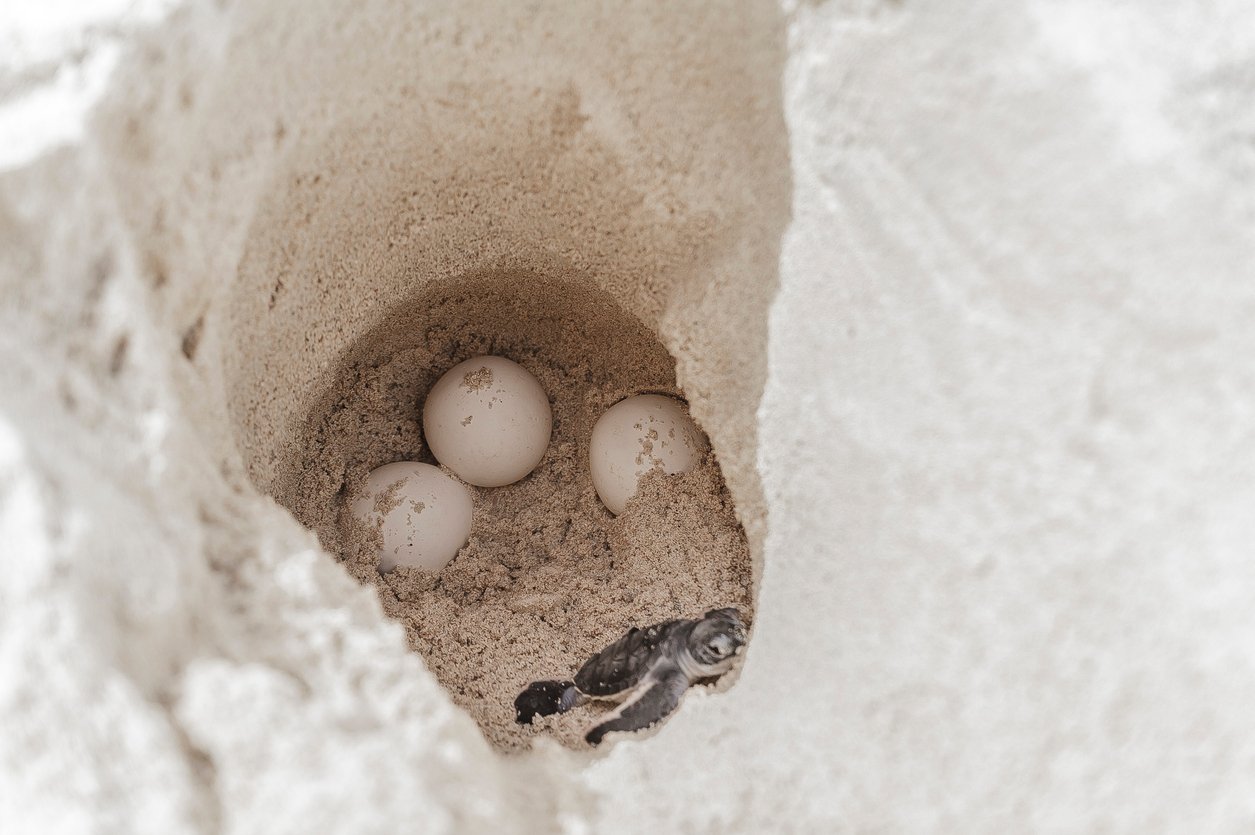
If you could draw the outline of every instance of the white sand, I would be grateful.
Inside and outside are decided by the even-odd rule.
[[[7,832],[935,830],[1244,831],[1255,817],[1255,561],[1253,246],[1255,163],[1250,144],[1255,9],[1242,0],[1191,7],[1094,1],[917,3],[832,0],[824,4],[573,8],[571,4],[220,3],[176,1],[102,13],[60,30],[27,19],[0,41],[0,818]],[[738,684],[718,697],[695,691],[663,730],[592,761],[554,747],[526,758],[500,758],[447,697],[372,599],[262,492],[295,437],[318,372],[424,282],[505,268],[563,271],[597,284],[642,318],[679,360],[677,377],[713,442],[762,571],[753,643]]]

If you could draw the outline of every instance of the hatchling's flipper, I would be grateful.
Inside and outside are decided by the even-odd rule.
[[[520,724],[531,724],[533,719],[537,715],[545,716],[565,711],[575,706],[578,701],[578,694],[572,681],[538,681],[532,683],[519,694],[514,701],[516,712],[516,722]]]
[[[689,684],[687,676],[677,668],[672,667],[651,674],[648,680],[641,685],[641,691],[587,733],[584,739],[592,745],[598,745],[607,733],[618,731],[634,731],[646,728],[661,720],[675,709]]]

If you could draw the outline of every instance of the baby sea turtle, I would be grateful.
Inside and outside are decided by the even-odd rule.
[[[671,620],[641,629],[635,628],[584,663],[572,681],[534,681],[515,698],[516,722],[529,725],[535,716],[565,712],[589,700],[617,701],[621,704],[584,735],[587,742],[597,746],[608,732],[640,730],[651,726],[672,712],[689,686],[696,681],[727,673],[746,641],[745,627],[737,608],[712,609],[699,619]]]

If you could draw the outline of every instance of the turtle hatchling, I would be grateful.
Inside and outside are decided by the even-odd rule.
[[[745,627],[737,608],[724,608],[708,611],[703,618],[671,620],[641,629],[636,627],[588,660],[575,675],[574,681],[535,681],[515,698],[516,722],[529,725],[535,716],[565,712],[589,700],[619,701],[619,707],[603,717],[584,737],[589,744],[598,745],[608,732],[641,730],[658,722],[674,710],[687,688],[697,680],[718,676],[728,671],[746,642]]]

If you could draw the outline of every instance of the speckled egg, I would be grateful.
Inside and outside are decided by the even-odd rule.
[[[590,463],[592,479],[598,494],[605,506],[616,515],[622,512],[628,500],[636,491],[639,479],[656,466],[670,474],[690,471],[696,466],[706,447],[705,438],[688,413],[684,404],[675,398],[658,395],[636,395],[619,402],[605,412],[594,427],[590,443]]]
[[[497,487],[510,484],[527,476],[542,459],[548,446],[552,429],[552,413],[547,395],[535,377],[517,363],[500,356],[480,356],[459,363],[443,375],[428,393],[423,409],[423,428],[428,446],[435,458],[469,484],[484,487]]]
[[[399,566],[408,566],[432,572],[439,572],[468,541],[472,524],[472,498],[467,488],[442,470],[429,464],[408,461],[388,464],[372,471],[352,504],[352,512],[362,523],[380,531],[379,570],[386,573]]]

